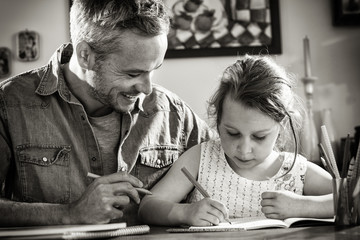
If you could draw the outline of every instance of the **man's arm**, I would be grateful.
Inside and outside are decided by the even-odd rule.
[[[114,219],[122,218],[123,214],[122,209],[132,200],[139,204],[140,200],[138,193],[134,187],[142,187],[142,183],[136,178],[125,172],[120,172],[96,179],[86,190],[82,196],[76,201],[67,205],[44,203],[28,203],[11,201],[4,198],[0,199],[0,211],[2,214],[0,221],[0,226],[14,226],[37,225],[75,224],[94,224],[107,223]]]

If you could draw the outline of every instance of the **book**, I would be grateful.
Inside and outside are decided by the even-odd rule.
[[[230,223],[228,222],[220,223],[219,225],[209,226],[193,226],[167,229],[168,232],[215,232],[238,231],[254,230],[258,229],[273,228],[284,228],[306,226],[322,225],[333,224],[335,219],[336,218],[327,218],[323,219],[317,218],[289,218],[284,220],[276,219],[271,219],[264,217],[250,217],[246,218],[242,218],[230,219]]]
[[[105,238],[128,235],[142,234],[150,232],[150,227],[146,225],[131,226],[127,226],[126,223],[110,223],[108,224],[80,225],[62,225],[42,226],[22,227],[18,227],[0,228],[0,239],[6,238],[7,239],[74,239],[96,239]]]

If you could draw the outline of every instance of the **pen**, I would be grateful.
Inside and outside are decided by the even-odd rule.
[[[146,195],[152,195],[152,191],[151,193],[149,190],[142,188],[135,188],[138,192]],[[89,172],[88,172],[87,176],[91,178],[96,178],[100,177],[99,175]]]
[[[210,198],[210,196],[206,191],[196,180],[184,166],[182,169],[181,167],[181,170],[188,179],[195,187],[203,196],[204,197]],[[228,219],[224,219],[230,224],[232,224],[230,220]]]

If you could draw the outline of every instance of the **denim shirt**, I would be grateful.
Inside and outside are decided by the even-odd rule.
[[[61,69],[60,65],[69,61],[72,53],[72,45],[62,45],[44,67],[16,76],[0,83],[0,183],[2,187],[2,197],[21,202],[38,202],[68,204],[78,199],[93,180],[87,177],[88,171],[103,176],[103,163],[95,135],[83,106],[70,92]],[[185,150],[210,138],[213,132],[204,121],[199,118],[179,97],[159,86],[154,85],[152,93],[140,101],[137,108],[130,114],[122,114],[121,138],[118,154],[118,170],[127,171],[142,181],[145,188],[150,188],[158,181],[174,162]],[[137,205],[132,202],[124,211],[124,218],[118,221],[126,221],[129,225],[138,223],[137,216]]]

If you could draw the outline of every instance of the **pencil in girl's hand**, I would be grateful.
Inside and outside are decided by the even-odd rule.
[[[152,195],[152,192],[146,189],[142,188],[137,188],[135,187],[136,190],[140,193],[147,195]],[[99,175],[89,172],[88,172],[87,176],[91,178],[96,178],[100,177]]]
[[[195,187],[203,196],[204,197],[210,197],[210,196],[206,191],[196,180],[184,166],[181,170],[188,179]]]
[[[186,168],[187,167],[183,167],[182,169],[181,167],[181,170],[188,179],[195,187],[203,196],[203,197],[207,197],[209,198],[210,196],[206,191],[196,180]],[[228,219],[224,219],[230,224],[232,224],[230,220]]]

